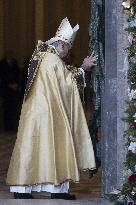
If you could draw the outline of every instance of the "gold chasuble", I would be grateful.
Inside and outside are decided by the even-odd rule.
[[[80,171],[86,169],[95,169],[95,161],[92,143],[79,94],[77,86],[73,78],[73,73],[67,68],[65,64],[58,55],[47,50],[46,52],[41,52],[41,61],[35,77],[26,99],[23,102],[21,114],[18,131],[17,138],[9,166],[7,177],[7,184],[12,185],[29,185],[50,183],[56,185],[60,184],[67,180],[71,180],[77,183],[80,179]]]

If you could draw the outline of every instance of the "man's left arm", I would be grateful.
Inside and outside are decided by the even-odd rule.
[[[84,83],[84,87],[86,87],[85,78],[85,71],[90,71],[97,65],[96,61],[97,63],[97,59],[98,57],[94,55],[94,52],[91,52],[93,53],[89,56],[88,56],[84,59],[82,64],[81,67],[77,68],[73,66],[69,66],[67,67],[69,71],[70,70],[72,73],[74,78],[77,79],[82,77],[80,76],[82,76]]]
[[[94,51],[91,55],[92,56],[87,56],[84,60],[81,66],[82,67],[77,68],[73,66],[67,66],[67,69],[71,71],[74,79],[76,80],[77,86],[79,90],[80,95],[82,96],[84,102],[84,89],[86,86],[85,71],[91,71],[93,67],[94,68],[97,64],[96,65],[97,60],[97,56],[94,55]]]
[[[97,62],[98,56],[95,56],[94,53],[93,51],[91,55],[86,57],[83,62],[81,66],[81,68],[85,71],[91,71],[93,67],[94,68],[97,64]]]

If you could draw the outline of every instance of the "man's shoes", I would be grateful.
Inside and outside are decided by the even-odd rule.
[[[14,192],[14,198],[17,199],[33,199],[33,196],[31,194],[25,193],[18,193]]]
[[[52,193],[51,195],[51,199],[58,199],[71,200],[76,200],[76,196],[75,195],[71,195],[67,193]]]

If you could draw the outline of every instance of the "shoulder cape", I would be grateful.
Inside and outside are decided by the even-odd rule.
[[[26,87],[24,96],[24,100],[26,100],[27,97],[33,83],[41,63],[42,57],[43,52],[47,52],[56,53],[54,49],[52,47],[48,47],[44,42],[40,41],[39,40],[35,50],[34,51],[31,59],[30,62],[28,70],[28,74]],[[73,66],[67,66],[67,69],[73,74],[73,78],[77,81],[77,84],[81,98],[82,100],[83,98],[83,97],[84,81],[82,73],[79,69]]]

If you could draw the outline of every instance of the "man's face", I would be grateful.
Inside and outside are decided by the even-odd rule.
[[[70,49],[70,48],[69,44],[64,42],[60,42],[58,46],[58,51],[61,58],[63,58],[67,56]]]

